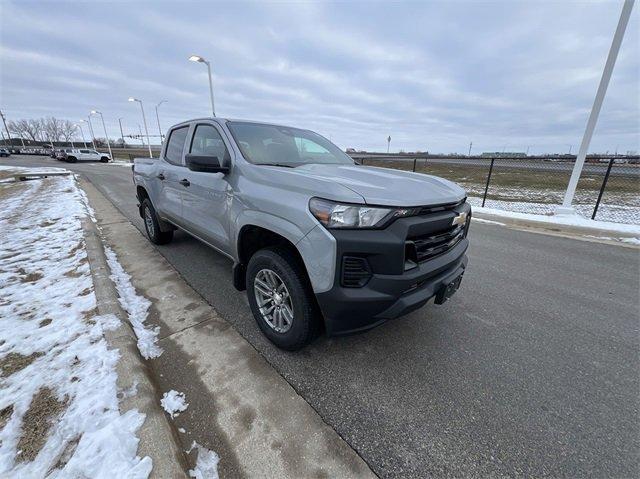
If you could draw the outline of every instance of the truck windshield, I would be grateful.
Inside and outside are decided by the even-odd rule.
[[[354,161],[337,147],[321,136],[311,131],[294,128],[245,122],[227,122],[228,126],[245,159],[254,164],[285,166],[294,167],[311,163],[353,165]]]

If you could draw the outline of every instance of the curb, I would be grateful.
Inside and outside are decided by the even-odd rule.
[[[84,218],[82,222],[88,259],[95,290],[98,311],[100,315],[113,314],[121,320],[121,325],[118,329],[105,331],[104,335],[110,347],[119,350],[120,356],[117,366],[117,386],[120,391],[136,390],[135,395],[118,397],[121,411],[136,409],[146,414],[145,420],[138,432],[139,440],[138,455],[151,457],[153,466],[150,478],[186,478],[187,463],[174,432],[159,404],[158,394],[153,382],[151,372],[140,355],[137,345],[137,339],[128,321],[128,315],[120,305],[116,288],[110,277],[110,273],[103,247],[102,239],[94,223],[88,218]]]
[[[628,232],[621,231],[604,227],[595,227],[552,223],[544,220],[528,219],[523,219],[495,214],[480,212],[473,210],[473,217],[476,218],[499,222],[507,226],[519,227],[529,229],[543,230],[550,233],[583,236],[596,236],[616,238],[638,238],[638,235]]]

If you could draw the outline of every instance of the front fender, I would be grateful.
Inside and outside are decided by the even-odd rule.
[[[261,227],[280,235],[288,240],[295,246],[303,261],[314,292],[318,293],[330,289],[333,283],[335,271],[335,256],[336,252],[335,239],[321,227],[310,222],[305,224],[304,229],[290,221],[269,213],[252,210],[246,210],[239,215],[234,226],[236,230],[233,237],[238,238],[243,227],[248,225]],[[237,240],[233,246],[233,256],[239,259],[238,244]]]

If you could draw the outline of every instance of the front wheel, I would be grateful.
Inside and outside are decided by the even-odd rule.
[[[160,245],[169,243],[173,237],[173,230],[164,232],[160,230],[160,227],[155,210],[147,197],[142,203],[142,214],[146,232],[150,241],[155,244]]]
[[[246,289],[251,309],[260,329],[279,348],[292,351],[297,350],[311,342],[317,334],[321,323],[320,314],[302,263],[298,257],[287,248],[276,247],[261,250],[255,253],[248,263],[246,277]]]
[[[100,162],[105,163],[107,163],[109,160],[110,159],[106,157],[102,157],[100,160]]]

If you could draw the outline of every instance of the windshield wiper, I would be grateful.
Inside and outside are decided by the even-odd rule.
[[[295,168],[295,166],[289,164],[275,163],[258,163],[258,165],[267,166],[288,167],[286,168]]]

